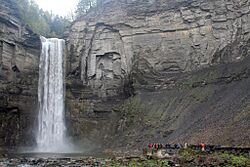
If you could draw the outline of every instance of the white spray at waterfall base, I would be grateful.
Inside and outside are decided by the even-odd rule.
[[[39,72],[39,82],[38,95],[39,105],[38,126],[38,130],[36,138],[37,144],[37,152],[60,153],[71,152],[71,147],[66,137],[65,115],[64,108],[65,97],[64,92],[64,50],[65,44],[64,40],[55,38],[47,39],[41,36],[42,46],[42,50],[40,59]]]

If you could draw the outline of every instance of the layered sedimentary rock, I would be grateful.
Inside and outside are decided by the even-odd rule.
[[[71,53],[70,71],[78,69],[83,83],[87,82],[91,85],[99,86],[98,81],[105,79],[113,80],[113,82],[129,74],[134,64],[134,59],[139,59],[139,65],[144,70],[148,70],[153,69],[160,72],[167,73],[176,73],[197,70],[219,62],[228,62],[239,61],[243,57],[229,57],[222,60],[214,55],[216,51],[220,50],[235,40],[237,35],[241,35],[247,38],[249,33],[249,1],[235,1],[214,0],[212,1],[200,0],[194,0],[162,1],[158,0],[148,1],[121,1],[123,0],[116,1],[104,0],[98,9],[85,16],[82,21],[78,21],[73,24],[69,38],[69,49]]]
[[[34,138],[31,127],[33,126],[35,117],[34,116],[35,112],[37,109],[37,95],[38,75],[39,65],[40,43],[39,36],[35,35],[31,30],[24,25],[20,18],[18,11],[16,2],[12,0],[1,0],[0,3],[0,147],[16,146],[20,144],[31,144]]]
[[[92,138],[111,139],[106,136],[97,134],[118,133],[118,139],[125,139],[120,144],[127,143],[133,145],[135,141],[139,142],[152,140],[173,141],[180,139],[195,142],[202,140],[214,143],[226,136],[223,140],[230,144],[234,142],[229,141],[231,137],[241,132],[245,135],[240,139],[236,137],[235,143],[248,144],[249,138],[248,131],[249,123],[241,124],[241,119],[249,120],[249,110],[243,107],[249,103],[248,81],[249,71],[247,64],[249,52],[250,10],[249,0],[131,0],[103,0],[96,9],[91,10],[87,15],[73,23],[67,39],[68,52],[67,63],[67,90],[68,108],[70,112],[69,118],[71,126],[75,127],[72,133],[76,136],[87,136],[88,133]],[[139,101],[126,103],[127,107],[116,109],[127,94],[132,95],[136,94]],[[244,110],[245,116],[236,116]],[[132,111],[138,111],[135,113],[129,113],[132,104]],[[219,122],[213,127],[210,122]],[[238,123],[232,120],[239,117]],[[237,93],[231,90],[237,88]],[[236,133],[237,129],[243,129]],[[215,138],[216,133],[220,136]],[[135,109],[136,105],[140,109]],[[215,140],[210,140],[213,136]],[[122,119],[118,118],[122,115]],[[230,128],[226,128],[227,124]]]

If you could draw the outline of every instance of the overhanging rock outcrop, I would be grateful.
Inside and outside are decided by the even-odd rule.
[[[250,2],[247,0],[114,0],[103,0],[96,9],[92,9],[88,14],[73,23],[67,39],[67,47],[68,52],[67,61],[68,99],[76,102],[74,99],[82,100],[82,106],[70,106],[74,114],[74,118],[80,118],[81,116],[94,127],[100,123],[96,117],[96,110],[104,114],[100,117],[107,120],[105,125],[105,121],[101,124],[107,129],[111,129],[107,125],[114,124],[104,111],[109,111],[109,113],[116,113],[114,107],[120,102],[114,101],[122,97],[127,89],[129,93],[150,97],[155,97],[158,101],[168,96],[174,99],[180,96],[184,96],[185,91],[179,94],[162,94],[157,98],[155,93],[167,89],[179,90],[181,87],[175,85],[178,80],[182,81],[189,78],[187,74],[196,76],[199,71],[210,69],[215,69],[220,66],[218,72],[230,66],[221,66],[226,64],[239,63],[244,62],[249,55],[247,44],[250,36]],[[161,110],[162,121],[169,122],[160,127],[165,128],[171,120],[174,127],[167,130],[159,139],[176,139],[184,133],[177,130],[190,121],[186,120],[182,117],[178,117],[178,112],[169,117],[164,117],[168,111],[175,111],[176,105]],[[150,110],[152,114],[157,111],[157,105],[165,106],[164,104],[154,103],[155,108]],[[184,113],[197,113],[196,109],[190,108]],[[228,53],[229,46],[233,46],[237,44],[234,48],[231,47],[232,54]],[[170,103],[170,99],[166,98],[162,103]],[[192,106],[193,104],[190,100],[187,104],[179,104]],[[243,48],[245,49],[244,54],[237,52]],[[156,133],[157,130],[153,128],[151,133]],[[97,131],[87,130],[97,134]],[[215,107],[214,111],[221,111]],[[89,117],[86,113],[94,115]],[[150,100],[144,100],[150,104]],[[157,122],[154,126],[160,126]],[[222,78],[229,77],[221,75]],[[175,130],[176,134],[171,136]],[[89,105],[85,105],[87,100]],[[214,120],[213,116],[210,120]],[[135,129],[132,125],[131,129]],[[128,134],[134,133],[130,131]],[[163,134],[159,131],[159,135]],[[208,95],[203,95],[212,98]]]

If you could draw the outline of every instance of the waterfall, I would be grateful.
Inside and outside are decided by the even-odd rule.
[[[65,113],[64,112],[64,48],[65,42],[61,39],[51,38],[53,39],[47,39],[41,36],[42,46],[42,50],[40,58],[39,73],[39,78],[38,99],[39,103],[38,126],[38,130],[36,139],[37,141],[37,150],[40,152],[67,152],[68,147],[68,143],[66,140],[66,128],[64,118]]]

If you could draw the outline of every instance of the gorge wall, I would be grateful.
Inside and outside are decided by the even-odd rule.
[[[250,1],[246,0],[105,0],[83,17],[74,22],[66,36],[66,119],[69,135],[74,142],[84,145],[84,148],[90,147],[105,148],[128,148],[145,146],[150,142],[187,142],[195,144],[199,142],[228,145],[250,145],[250,78],[250,59],[249,55],[250,45]],[[39,37],[22,23],[14,0],[0,0],[0,125],[0,148],[21,145],[31,145],[35,142],[33,133],[37,115],[37,98],[39,59],[41,45]]]
[[[0,0],[0,147],[14,147],[18,145],[30,145],[34,144],[33,131],[34,120],[36,119],[37,101],[38,74],[39,68],[40,42],[39,36],[34,34],[28,27],[24,25],[20,18],[20,15],[18,11],[17,4],[12,0]]]
[[[121,147],[131,147],[139,143],[145,145],[149,142],[205,142],[213,144],[236,144],[249,145],[249,82],[249,58],[250,4],[249,0],[123,0],[103,0],[96,9],[92,9],[88,14],[73,23],[67,38],[67,103],[69,124],[73,127],[71,133],[81,139],[85,137],[91,140],[95,139],[110,146]],[[132,96],[128,100],[124,101],[128,96]]]

